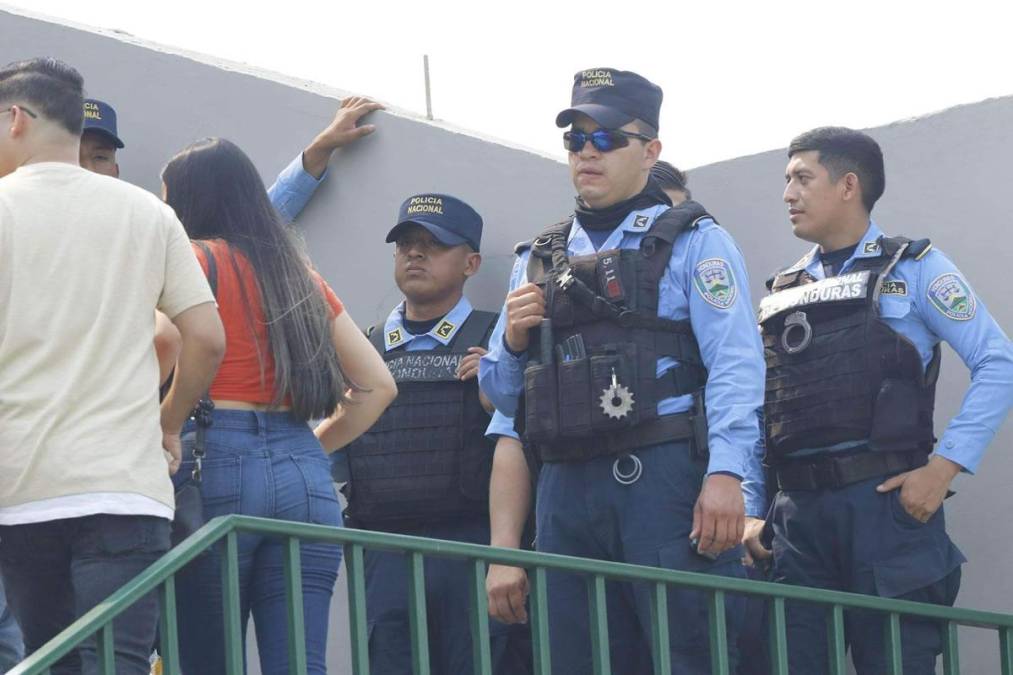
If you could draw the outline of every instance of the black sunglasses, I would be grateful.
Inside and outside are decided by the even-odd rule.
[[[570,152],[580,152],[589,140],[599,152],[608,152],[628,145],[631,138],[635,138],[648,142],[655,139],[647,135],[615,129],[598,129],[590,133],[578,130],[568,131],[563,133],[564,147]]]

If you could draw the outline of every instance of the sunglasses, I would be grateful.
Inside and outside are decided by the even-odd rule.
[[[563,133],[564,147],[570,152],[581,152],[589,140],[595,149],[601,152],[608,152],[629,145],[630,139],[635,138],[648,142],[655,139],[647,135],[615,129],[598,129],[590,133],[578,130],[568,131]]]

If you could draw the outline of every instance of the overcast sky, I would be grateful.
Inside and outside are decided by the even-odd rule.
[[[560,135],[553,123],[555,114],[568,104],[572,75],[578,69],[603,66],[637,71],[663,87],[665,97],[660,124],[664,158],[686,168],[787,145],[797,132],[824,124],[868,127],[1013,92],[1013,41],[1010,37],[1012,2],[939,3],[892,0],[728,2],[643,2],[601,3],[442,1],[327,2],[304,0],[265,3],[200,0],[173,0],[169,3],[104,0],[14,0],[11,5],[90,26],[123,30],[139,38],[239,62],[373,96],[404,109],[425,113],[422,54],[430,54],[434,115],[457,126],[564,158]]]

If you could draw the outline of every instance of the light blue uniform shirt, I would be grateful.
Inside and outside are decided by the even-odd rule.
[[[327,176],[327,170],[317,179],[304,170],[301,151],[296,157],[277,177],[275,181],[268,190],[270,201],[286,222],[290,223],[295,220],[308,203],[319,186]]]
[[[973,474],[987,446],[1004,420],[1013,402],[1013,345],[957,268],[944,254],[933,248],[920,260],[903,258],[886,278],[888,284],[880,296],[880,313],[884,322],[894,330],[909,339],[920,352],[924,369],[931,359],[934,347],[941,341],[947,342],[961,358],[970,371],[971,381],[959,412],[948,424],[935,450],[937,454],[957,463]],[[873,221],[850,258],[843,264],[839,274],[848,273],[856,260],[880,255],[877,239],[884,233]],[[819,247],[817,246],[784,273],[803,269],[818,281],[825,278]]]
[[[708,473],[727,472],[742,477],[748,515],[763,515],[762,471],[756,449],[760,444],[756,411],[763,403],[765,367],[743,257],[730,235],[710,218],[701,220],[698,226],[676,237],[668,267],[659,284],[659,317],[691,321],[708,374],[706,386],[710,455]],[[523,374],[528,355],[514,356],[504,348],[505,307],[490,339],[490,350],[480,364],[480,386],[499,411],[508,416],[514,415],[523,386]],[[656,218],[670,207],[659,205],[631,212],[604,242],[601,249],[636,249]],[[575,220],[568,239],[568,252],[571,256],[592,255],[597,252],[583,227]],[[657,411],[662,415],[686,412],[692,405],[692,397],[688,395],[660,400]],[[517,256],[510,279],[511,291],[527,281],[528,250]],[[679,365],[672,357],[658,359],[658,376]]]
[[[466,297],[462,297],[458,303],[427,333],[419,335],[413,335],[404,328],[404,308],[406,304],[402,301],[388,316],[384,325],[384,339],[385,351],[389,352],[394,349],[403,347],[407,351],[416,351],[431,350],[439,346],[446,346],[450,344],[474,309]]]

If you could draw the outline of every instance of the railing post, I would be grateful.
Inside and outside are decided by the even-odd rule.
[[[888,616],[885,629],[886,646],[888,653],[888,675],[903,675],[903,669],[901,643],[900,615],[891,611]]]
[[[115,655],[113,625],[112,619],[101,628],[100,628],[96,636],[96,648],[99,672],[103,675],[116,675]]]
[[[168,577],[160,587],[160,603],[161,607],[160,622],[160,638],[159,653],[161,658],[163,675],[180,675],[178,637],[178,624],[176,606],[175,575]]]
[[[285,541],[284,574],[286,587],[289,664],[289,672],[300,674],[307,672],[307,665],[303,597],[301,571],[301,552],[299,539],[295,537],[288,537]]]
[[[828,650],[829,666],[831,675],[846,675],[846,647],[843,608],[840,604],[833,604],[830,611],[830,619],[827,623],[828,631]]]
[[[365,587],[364,550],[362,544],[345,544],[345,558],[348,593],[348,603],[352,672],[356,675],[369,675],[370,671],[368,649],[368,632]]]
[[[1013,675],[1013,627],[1004,627],[999,629],[1001,671],[1002,675]]]
[[[551,675],[551,662],[548,611],[546,571],[543,567],[536,567],[529,574],[529,585],[530,589],[529,600],[533,656],[534,675]]]
[[[773,599],[770,605],[770,612],[769,625],[770,635],[769,644],[770,648],[771,670],[772,675],[789,675],[786,635],[786,610],[784,598],[779,597]]]
[[[959,675],[960,671],[958,627],[953,621],[946,622],[943,656],[944,668],[944,675]]]
[[[606,585],[605,578],[599,574],[595,574],[589,584],[589,594],[590,626],[594,675],[611,675],[608,622],[607,617]]]
[[[654,669],[655,675],[671,675],[671,662],[670,639],[668,618],[667,585],[659,582],[654,585],[652,596],[651,613],[652,646]]]
[[[222,561],[223,611],[226,660],[226,672],[230,675],[242,675],[244,671],[243,641],[241,620],[238,560],[238,534],[234,529],[225,535],[225,554]]]
[[[425,587],[424,565],[423,554],[416,552],[408,553],[409,576],[410,632],[415,675],[430,675],[430,665]]]
[[[475,675],[492,675],[492,668],[488,608],[485,584],[486,567],[484,561],[480,559],[475,559],[471,561],[469,577],[471,586],[469,608],[472,625],[471,630],[473,653],[473,667]]]
[[[727,629],[725,610],[725,592],[720,590],[710,590],[709,607],[711,668],[712,675],[729,675],[730,670]]]

